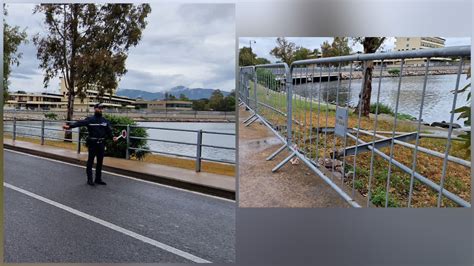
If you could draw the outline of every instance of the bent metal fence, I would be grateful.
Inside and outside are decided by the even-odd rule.
[[[454,47],[409,51],[354,55],[296,61],[289,66],[283,63],[241,67],[238,88],[240,104],[245,106],[253,113],[244,122],[246,127],[258,120],[269,128],[283,142],[283,146],[266,159],[271,161],[284,150],[290,150],[290,155],[276,165],[272,171],[277,171],[295,156],[322,179],[353,207],[367,206],[396,207],[442,207],[455,206],[470,207],[470,177],[471,163],[469,158],[461,158],[465,151],[457,136],[464,133],[454,129],[455,115],[454,110],[464,103],[458,99],[467,95],[459,92],[467,81],[460,78],[469,70],[470,46]],[[442,83],[447,87],[444,93],[449,94],[450,103],[445,112],[449,114],[448,129],[429,127],[423,122],[424,107],[433,87],[439,85],[433,75],[440,73],[430,67],[440,60],[450,61],[457,69],[449,84]],[[420,74],[422,81],[414,88],[412,84],[407,89],[412,94],[411,101],[415,101],[417,112],[408,115],[400,112],[404,103],[400,101],[400,95],[405,93],[404,81],[413,74],[405,69],[415,60],[423,65],[424,71]],[[371,89],[371,113],[367,116],[357,107],[358,101],[351,100],[351,96],[359,94],[366,85]],[[384,62],[390,62],[392,70],[394,59],[399,68],[388,76],[384,67],[375,68],[372,72],[365,67],[376,63],[380,66],[384,66]],[[390,94],[392,109],[388,113],[381,99],[383,94]],[[367,199],[363,204],[355,200],[357,192]],[[384,90],[388,81],[397,86],[390,91]]]
[[[164,155],[181,157],[195,160],[195,171],[200,173],[203,161],[216,162],[235,165],[235,147],[223,145],[213,145],[209,140],[213,137],[218,136],[235,139],[235,133],[224,132],[205,130],[199,130],[159,127],[154,127],[131,125],[116,125],[116,127],[125,128],[127,133],[125,138],[126,144],[126,152],[125,159],[130,159],[130,151],[141,151]],[[10,133],[14,141],[20,136],[39,138],[41,145],[45,145],[45,140],[62,141],[68,141],[77,145],[77,153],[81,154],[81,147],[85,142],[82,137],[88,133],[81,132],[79,128],[70,130],[73,134],[72,139],[68,140],[60,136],[64,130],[59,127],[66,122],[75,122],[73,121],[44,120],[36,121],[42,123],[39,125],[32,125],[30,121],[20,121],[15,118],[11,121],[3,121],[11,123],[6,123],[4,129],[4,133]],[[163,131],[177,133],[185,133],[186,141],[171,140],[166,138],[147,138],[136,136],[130,134],[133,128],[142,128],[148,131]],[[133,140],[145,140],[148,142],[173,144],[179,147],[171,151],[156,148],[132,147]],[[225,158],[221,156],[207,156],[203,153],[203,149],[218,151],[226,151],[230,152],[233,159]],[[189,151],[188,153],[176,152],[176,150],[185,150]],[[186,149],[186,147],[194,147],[193,150]],[[207,142],[202,141],[207,137]],[[225,141],[228,142],[235,143],[235,141]],[[59,134],[50,134],[55,132]]]

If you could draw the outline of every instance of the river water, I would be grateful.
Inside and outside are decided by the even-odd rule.
[[[179,122],[140,122],[139,125],[146,127],[156,127],[178,129],[199,130],[228,133],[235,133],[235,123],[201,123]],[[165,130],[147,129],[148,134],[148,138],[163,140],[196,143],[197,139],[197,133],[193,132],[185,132]],[[190,145],[178,144],[153,141],[148,140],[148,145],[151,150],[162,152],[173,153],[183,155],[196,156],[196,145]],[[202,143],[206,145],[229,147],[235,148],[235,136],[208,134],[204,133]],[[202,147],[202,156],[206,158],[229,161],[235,161],[235,150],[220,149],[208,147]],[[35,127],[41,127],[41,121],[17,121],[17,131],[19,136],[26,134],[41,136],[41,128],[25,128],[21,126],[24,125]],[[64,134],[61,128],[62,124],[55,122],[46,122],[44,127],[53,130],[45,130],[45,136],[52,138],[63,138]],[[7,120],[4,124],[4,131],[12,131],[12,122]],[[72,138],[77,139],[77,134],[74,134]]]
[[[422,117],[423,121],[431,123],[437,121],[445,121],[449,122],[453,103],[454,95],[452,92],[455,87],[457,75],[433,75],[428,76]],[[407,76],[402,78],[399,100],[399,113],[404,113],[418,118],[422,96],[422,92],[424,80],[424,76]],[[390,106],[394,111],[397,101],[397,97],[399,77],[385,77],[381,79],[380,96],[380,102]],[[362,83],[362,79],[352,80],[349,88],[349,80],[341,80],[341,86],[339,90],[339,104],[343,104],[349,101],[349,106],[356,106],[358,101],[358,95],[361,89]],[[314,100],[318,100],[319,83],[315,82],[314,85],[310,83],[298,85],[294,85],[294,92],[300,95],[310,97],[312,95]],[[336,102],[337,88],[338,81],[321,82],[322,92],[321,96],[324,101],[328,95],[329,102]],[[377,98],[377,91],[379,82],[379,78],[374,78],[372,82],[372,91],[371,102],[375,103]],[[456,108],[467,104],[466,98],[468,93],[458,94],[456,104]],[[468,82],[464,73],[460,78],[460,89],[464,87]],[[455,114],[454,122],[463,126],[464,122],[461,120],[457,120],[458,114]]]

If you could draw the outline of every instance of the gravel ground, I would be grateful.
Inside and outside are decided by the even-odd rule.
[[[289,154],[287,151],[280,153],[276,158],[271,161],[266,161],[267,157],[281,147],[281,143],[278,138],[274,136],[272,132],[262,124],[258,122],[254,122],[251,126],[245,127],[242,123],[251,113],[240,107],[239,115],[239,207],[246,207],[346,207],[350,207],[336,192],[314,173],[301,162],[297,165],[287,164],[274,174],[270,170]]]

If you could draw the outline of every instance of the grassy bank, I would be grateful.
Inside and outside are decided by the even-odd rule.
[[[155,154],[149,154],[141,161],[149,163],[152,163],[181,168],[192,170],[196,169],[195,168],[195,162],[194,160],[175,157],[170,156],[166,156]],[[206,172],[230,176],[235,176],[235,166],[228,164],[213,162],[202,161],[202,165],[201,167],[203,172]],[[77,150],[77,143],[70,143],[62,141],[45,140],[45,145],[50,146],[66,149]],[[21,136],[17,136],[17,140],[21,141],[25,141],[37,144],[41,143],[40,139],[36,138],[27,137]],[[11,139],[11,135],[5,133],[4,138],[7,139]],[[81,151],[87,151],[87,147],[84,145],[81,146]]]
[[[331,133],[322,133],[316,128],[335,127],[335,105],[323,103],[319,106],[315,98],[312,103],[309,99],[296,97],[292,100],[293,110],[292,119],[294,123],[292,129],[293,143],[310,158],[331,158],[331,152],[357,144],[348,136],[346,146],[343,138],[336,137]],[[354,187],[358,192],[365,196],[371,193],[371,203],[377,206],[384,206],[387,192],[387,178],[389,174],[389,162],[375,153],[372,174],[370,174],[371,152],[364,152],[354,156],[339,157],[339,160],[344,162],[345,174],[350,173],[344,182],[350,188]],[[471,187],[470,168],[448,161],[444,188],[469,202],[471,198]],[[402,207],[407,206],[411,176],[392,164],[389,185],[389,207]],[[416,157],[416,172],[439,184],[442,175],[443,165],[443,159],[419,152]],[[412,207],[435,207],[438,193],[415,179],[413,190]],[[286,94],[266,90],[260,84],[256,94],[260,101],[277,109],[286,114]],[[263,115],[282,135],[286,135],[286,117],[280,113],[259,104],[259,114]],[[353,109],[349,109],[348,128],[357,128],[360,122],[360,128],[372,132],[375,128],[375,116],[362,117],[359,122],[358,115]],[[381,105],[379,110],[386,114],[379,114],[376,130],[391,132],[394,128],[394,115],[392,110],[386,106]],[[395,144],[393,150],[393,159],[403,164],[411,169],[415,150]],[[447,139],[421,138],[418,146],[444,153],[446,148]],[[395,131],[402,132],[417,132],[417,124],[411,121],[412,117],[399,114]],[[471,156],[462,147],[463,142],[453,140],[449,151],[450,155],[469,161]],[[373,136],[360,134],[359,139],[368,142],[373,142]],[[454,202],[443,197],[442,206],[457,206]],[[385,154],[390,156],[390,146],[379,149]],[[369,179],[371,179],[371,185],[369,189]],[[415,144],[414,140],[409,143]]]

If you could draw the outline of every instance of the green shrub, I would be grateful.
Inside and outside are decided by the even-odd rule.
[[[45,113],[44,115],[46,119],[53,120],[57,120],[57,116],[58,116],[57,114],[52,112],[47,112],[49,113]]]
[[[359,190],[363,188],[364,186],[364,182],[361,180],[355,180],[354,185],[355,189]]]
[[[377,187],[373,193],[371,198],[371,202],[375,205],[380,207],[381,206],[385,206],[386,196],[385,190],[381,187]],[[389,196],[388,207],[400,207],[400,205],[396,199],[394,199],[392,195]]]
[[[122,138],[118,140],[115,144],[112,139],[107,139],[105,142],[106,147],[105,156],[115,157],[120,158],[126,158],[126,139]],[[106,114],[105,118],[111,122],[112,128],[113,136],[119,136],[122,130],[126,129],[126,125],[128,124],[131,126],[135,126],[138,124],[132,119],[127,117],[111,115]],[[140,139],[130,139],[130,147],[135,148],[145,149],[149,149],[148,145],[146,140]],[[136,137],[147,138],[148,134],[144,128],[130,127],[130,136]],[[138,159],[142,159],[150,152],[144,151],[130,150],[130,157],[134,156]],[[87,138],[87,130],[85,127],[81,127],[81,139],[85,141]]]
[[[382,103],[377,103],[379,104],[371,104],[370,107],[370,113],[371,113],[375,114],[377,105],[378,105],[378,114],[388,114],[394,116],[394,112],[391,107],[387,105]],[[412,116],[408,114],[402,113],[398,113],[397,117],[401,120],[416,120],[416,117]]]
[[[412,120],[412,121],[417,119],[417,118],[410,115],[409,114],[399,113],[398,115],[398,119],[403,120]]]
[[[392,69],[389,69],[388,72],[390,75],[398,76],[400,73],[400,69],[396,68]]]
[[[370,113],[371,113],[375,114],[377,105],[378,105],[378,114],[388,114],[393,115],[394,113],[390,106],[386,105],[382,103],[378,103],[378,104],[375,103],[370,105]]]

